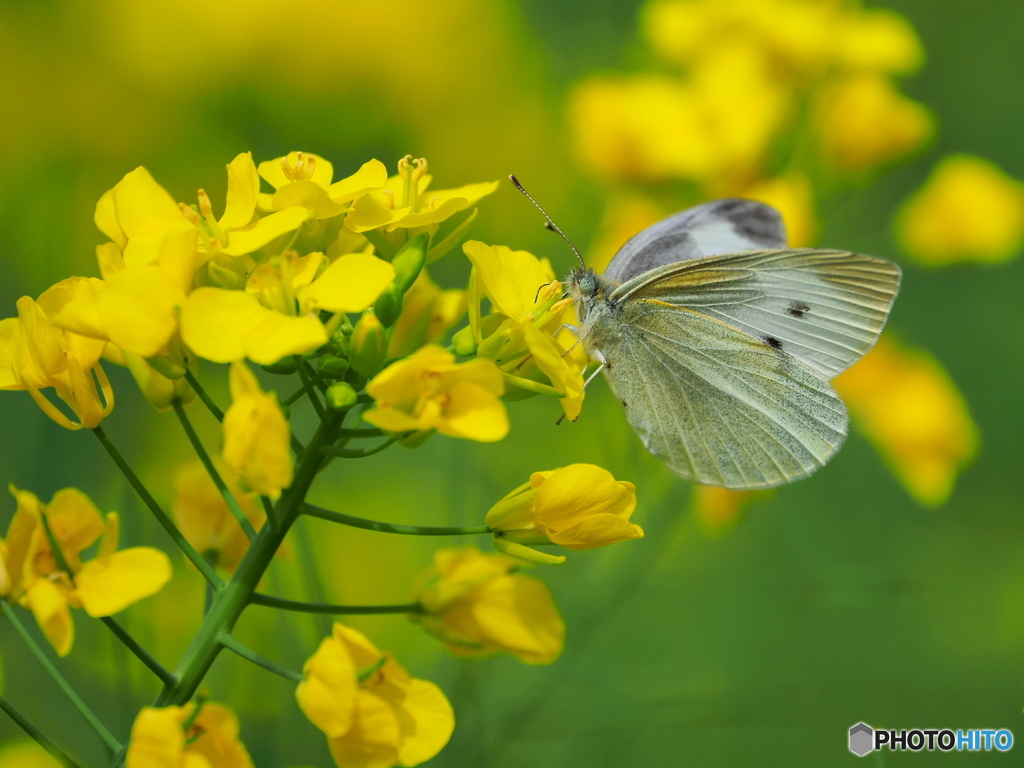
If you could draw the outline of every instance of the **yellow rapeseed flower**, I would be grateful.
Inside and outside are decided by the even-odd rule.
[[[224,439],[222,458],[224,463],[246,489],[276,499],[280,496],[281,490],[291,484],[293,473],[293,459],[290,449],[290,429],[274,392],[265,393],[253,373],[241,361],[231,364],[229,379],[232,402],[227,410],[222,424]]]
[[[436,345],[427,345],[408,357],[387,367],[367,385],[366,390],[376,402],[376,406],[362,415],[366,421],[392,433],[437,431],[450,436],[488,442],[502,440],[510,429],[507,412],[500,398],[505,388],[501,372],[491,360],[480,358],[464,363],[455,363],[455,355]]]
[[[140,711],[133,725],[125,759],[125,768],[254,768],[248,752],[239,739],[239,726],[236,716],[225,706],[214,703],[204,703],[196,714],[196,704],[191,703],[181,707],[173,706],[161,708],[145,707]]]
[[[388,179],[387,170],[383,163],[375,159],[363,164],[355,174],[332,183],[333,167],[329,161],[314,154],[294,151],[285,156],[260,163],[258,172],[275,190],[275,194],[258,194],[258,202],[261,209],[269,211],[285,210],[296,205],[304,207],[318,219],[330,218],[345,212],[352,201],[364,195],[384,188]]]
[[[532,473],[530,481],[515,489],[493,506],[486,516],[486,525],[493,531],[495,547],[509,555],[539,563],[562,564],[566,557],[545,554],[523,545],[532,544],[556,544],[570,550],[587,550],[643,537],[643,529],[629,521],[636,507],[635,487],[632,483],[616,480],[606,469],[590,464],[574,464],[557,470]]]
[[[943,265],[960,261],[1002,262],[1018,255],[1024,243],[1024,185],[1008,176],[994,164],[981,158],[964,155],[954,155],[945,158],[937,165],[924,185],[905,203],[898,216],[898,233],[903,247],[921,263],[932,265]]]
[[[271,257],[252,272],[243,291],[209,287],[198,288],[189,295],[181,310],[181,331],[183,340],[202,358],[224,363],[248,358],[260,364],[272,364],[288,356],[311,352],[327,342],[330,331],[320,319],[320,310],[337,313],[358,312],[371,305],[394,278],[394,269],[390,264],[369,253],[346,254],[329,263],[321,252],[300,256],[293,250],[278,257]]]
[[[975,456],[979,435],[962,396],[937,360],[924,351],[903,346],[888,336],[883,336],[879,343],[859,363],[834,380],[836,389],[849,406],[854,421],[877,446],[896,476],[919,503],[931,506],[941,505],[951,494],[958,472]]]
[[[118,551],[119,520],[116,513],[110,513],[104,518],[86,495],[75,489],[58,490],[48,505],[42,505],[35,494],[10,487],[18,506],[8,530],[6,563],[9,582],[6,599],[22,604],[32,610],[41,629],[61,657],[68,654],[73,644],[74,630],[69,607],[82,608],[92,617],[111,616],[132,604],[159,591],[171,577],[170,561],[162,551],[148,547],[134,547]],[[101,538],[97,557],[84,563],[80,560],[80,553]],[[60,555],[54,552],[44,525],[44,519],[60,549]],[[67,565],[67,571],[60,564],[61,556]]]
[[[66,306],[94,293],[98,281],[85,278],[69,278],[51,287],[36,300],[26,296],[17,301],[18,317],[0,320],[0,389],[28,391],[44,413],[60,425],[69,429],[94,428],[111,412],[114,404],[113,390],[99,362],[105,343],[64,329],[53,322]],[[78,419],[71,420],[40,391],[51,387]]]
[[[381,652],[360,632],[335,623],[332,636],[324,640],[304,667],[305,680],[295,690],[298,703],[308,718],[327,735],[331,754],[340,768],[390,768],[395,765],[414,766],[433,758],[448,742],[454,727],[454,713],[444,694],[432,683],[412,677],[389,656]]]
[[[921,146],[934,133],[934,121],[926,106],[902,96],[886,77],[874,74],[863,74],[847,77],[837,81],[821,94],[816,117],[817,129],[825,159],[837,168],[850,173],[866,172],[885,162],[896,159]]]
[[[443,641],[447,649],[457,656],[477,657],[508,653],[529,664],[549,664],[560,655],[564,647],[565,625],[547,586],[541,581],[517,572],[522,566],[521,560],[496,553],[484,554],[477,548],[439,550],[435,555],[433,565],[418,577],[414,593],[426,612],[416,618],[426,630]]]
[[[550,264],[524,251],[514,251],[504,246],[490,246],[478,241],[467,241],[462,248],[473,265],[469,294],[471,329],[478,344],[478,355],[493,359],[500,367],[507,383],[528,391],[547,391],[558,396],[565,415],[573,421],[580,415],[584,394],[582,373],[586,359],[581,349],[577,355],[567,354],[568,349],[579,346],[572,334],[561,334],[566,314],[571,308],[571,300],[561,298],[561,286],[554,278]],[[489,299],[492,307],[492,317],[481,318],[480,302],[484,295]],[[545,385],[535,389],[537,383]]]

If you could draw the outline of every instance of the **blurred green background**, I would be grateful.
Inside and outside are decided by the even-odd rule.
[[[551,585],[569,626],[565,654],[550,667],[528,667],[506,658],[466,664],[444,656],[437,642],[399,616],[352,621],[420,677],[437,681],[453,700],[459,725],[437,766],[809,766],[855,764],[846,747],[846,728],[861,720],[884,727],[1008,728],[1024,739],[1024,473],[1020,470],[1024,262],[930,270],[902,260],[891,233],[891,212],[923,180],[936,156],[953,151],[984,155],[1016,178],[1024,177],[1023,5],[1017,0],[895,0],[887,4],[914,23],[928,52],[928,65],[903,87],[935,112],[940,128],[932,149],[844,199],[823,222],[820,242],[901,260],[906,278],[890,324],[903,340],[936,353],[962,391],[982,434],[981,452],[945,505],[930,511],[916,505],[859,433],[822,472],[755,502],[732,531],[713,537],[691,516],[690,488],[644,452],[602,381],[593,386],[579,422],[556,427],[557,405],[545,398],[510,404],[513,432],[503,443],[481,446],[437,436],[419,451],[396,451],[333,467],[311,501],[368,518],[424,524],[477,523],[493,502],[534,472],[580,461],[597,463],[637,485],[645,540],[572,556],[566,566],[537,573]],[[347,172],[371,156],[393,165],[406,152],[427,157],[439,187],[500,178],[514,171],[584,251],[596,237],[607,192],[586,176],[575,159],[565,108],[571,87],[594,72],[630,69],[645,60],[636,25],[639,2],[391,2],[378,8],[302,0],[289,3],[55,1],[0,3],[0,316],[15,315],[15,301],[72,274],[95,275],[94,202],[129,170],[144,164],[176,199],[192,202],[198,186],[222,200],[225,162],[248,149],[259,162],[298,148],[322,155]],[[124,542],[172,548],[89,433],[68,433],[48,420],[23,392],[0,394],[0,478],[48,498],[57,488],[76,486],[122,517]],[[440,542],[336,528],[318,520],[301,520],[291,552],[269,576],[278,594],[355,603],[400,602]],[[258,766],[331,765],[322,735],[297,711],[292,685],[224,654],[204,687],[239,713],[244,739]],[[76,611],[76,648],[59,666],[116,735],[125,739],[138,708],[154,698],[159,684],[103,628]],[[174,416],[153,412],[123,371],[107,365],[120,398],[105,427],[161,501],[170,501],[170,470],[189,455]],[[7,623],[0,622],[5,695],[86,764],[99,764],[102,754],[92,735],[28,655]],[[175,554],[175,578],[163,593],[126,611],[122,621],[166,666],[176,663],[202,615],[201,579]],[[507,184],[483,203],[471,236],[549,256],[560,273],[571,265],[569,251],[541,227],[536,212]],[[243,619],[239,636],[262,653],[298,669],[330,623],[253,607]],[[886,754],[884,764],[966,765],[1015,759],[1021,744],[1008,754]],[[463,286],[469,263],[453,253],[434,275],[446,287]],[[227,401],[222,372],[208,365],[205,375],[219,401]],[[314,555],[321,583],[303,581],[297,561]],[[12,722],[0,717],[0,743],[22,737]],[[212,446],[217,439],[212,420],[193,410]],[[0,531],[15,509],[11,499],[0,503]]]

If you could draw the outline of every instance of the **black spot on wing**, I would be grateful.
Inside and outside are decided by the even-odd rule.
[[[811,308],[810,306],[802,302],[794,301],[786,310],[788,314],[796,318],[803,318],[806,313],[810,312]]]
[[[764,337],[764,341],[771,347],[778,350],[782,350],[783,346],[782,341],[775,337],[770,335]]]
[[[715,213],[728,219],[734,231],[738,235],[763,247],[770,248],[785,247],[785,230],[779,212],[770,206],[745,199],[732,198],[718,201]]]

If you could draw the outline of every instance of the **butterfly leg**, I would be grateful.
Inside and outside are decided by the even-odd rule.
[[[608,361],[599,350],[595,349],[591,353],[598,361],[600,364],[587,378],[584,383],[584,390],[597,375],[606,367],[608,367]]]

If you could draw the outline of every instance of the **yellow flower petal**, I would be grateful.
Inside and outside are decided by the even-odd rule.
[[[303,207],[297,206],[272,213],[258,220],[253,224],[244,229],[232,231],[229,235],[229,242],[222,249],[223,253],[232,256],[248,254],[261,248],[277,238],[296,229],[309,219],[309,212]]]
[[[505,246],[490,246],[478,241],[467,241],[463,246],[463,250],[474,266],[484,291],[494,306],[495,311],[517,320],[523,319],[532,310],[537,291],[543,284],[551,282],[554,276],[548,264],[526,251],[513,251]]]
[[[113,190],[113,195],[118,223],[129,240],[144,226],[157,219],[181,219],[182,215],[175,200],[157,183],[146,169],[140,166],[123,177]],[[101,231],[111,235],[101,227]],[[103,204],[106,210],[109,204]],[[119,238],[111,237],[116,242]],[[99,205],[97,209],[99,216]]]
[[[459,188],[434,192],[428,191],[421,194],[420,210],[409,213],[389,225],[386,231],[391,231],[398,227],[411,228],[425,226],[443,221],[458,212],[464,210],[486,195],[490,194],[497,189],[498,181],[466,185]]]
[[[398,718],[401,730],[401,743],[398,750],[398,760],[402,766],[414,766],[433,758],[448,742],[454,729],[455,721],[451,705],[439,688],[431,682],[412,678],[401,703],[402,716]]]
[[[94,221],[98,229],[116,243],[119,249],[123,249],[129,241],[118,220],[114,191],[112,188],[102,195],[95,208]]]
[[[632,539],[642,538],[644,534],[640,527],[612,514],[595,514],[560,531],[550,533],[549,537],[552,542],[568,549],[580,551],[592,549]]]
[[[182,727],[189,710],[181,707],[168,707],[164,708],[144,707],[136,718],[132,728],[130,741],[125,760],[125,768],[178,768],[183,765],[186,738]]]
[[[134,547],[116,552],[105,557],[99,557],[84,564],[81,571],[75,576],[76,593],[87,613],[94,617],[103,617],[112,615],[135,603],[160,591],[171,578],[172,572],[169,558],[162,551],[149,547]]]
[[[531,475],[531,483],[537,489],[534,504],[537,514],[545,525],[553,529],[563,528],[596,515],[611,514],[628,520],[636,506],[635,486],[631,483],[615,481],[611,473],[600,467],[589,464],[574,464],[552,472],[538,472]]]
[[[298,292],[300,303],[309,310],[322,309],[332,312],[360,312],[374,303],[380,294],[394,279],[395,271],[391,264],[371,254],[363,253],[355,253],[339,256],[315,281]]]
[[[218,223],[223,231],[242,229],[249,224],[255,212],[256,202],[260,184],[258,174],[250,152],[244,152],[236,156],[227,166],[228,180],[227,199],[224,214]]]
[[[353,722],[350,730],[340,737],[329,740],[330,752],[337,765],[347,768],[392,768],[399,759],[398,749],[401,738],[401,730],[394,711],[380,697],[361,691],[356,696]]]
[[[566,417],[574,422],[581,413],[584,394],[584,383],[582,371],[572,358],[565,354],[565,350],[557,344],[551,335],[540,330],[532,322],[525,322],[523,326],[524,338],[537,366],[549,379],[553,387],[563,395],[560,402]]]
[[[258,167],[259,175],[268,181],[276,190],[296,180],[285,175],[284,166],[286,164],[293,169],[297,168],[299,164],[299,151],[292,151],[285,156],[268,161],[261,162]],[[333,167],[331,163],[320,156],[309,153],[301,153],[304,159],[305,171],[302,177],[325,187],[330,185],[333,174]],[[307,175],[310,160],[312,160],[314,169],[311,175]]]
[[[302,671],[307,679],[297,686],[296,697],[300,707],[309,720],[331,738],[342,737],[352,726],[358,688],[357,679],[358,671],[346,646],[332,636],[322,641],[318,649],[306,663]]]
[[[382,162],[373,159],[362,165],[356,173],[339,181],[334,183],[327,189],[332,200],[337,203],[347,203],[369,192],[383,188],[387,184],[388,176],[386,168]]]
[[[330,218],[346,211],[345,205],[332,200],[325,188],[312,181],[295,181],[279,189],[271,198],[271,205],[274,210],[280,211],[296,206],[300,206],[306,209],[317,219]]]
[[[407,207],[396,210],[392,208],[392,199],[385,195],[378,193],[368,193],[356,199],[353,203],[344,221],[345,227],[354,232],[360,233],[373,229],[380,228],[398,221],[408,214],[411,209]]]
[[[237,717],[225,706],[214,703],[206,703],[199,712],[195,720],[194,727],[201,732],[200,736],[186,746],[186,761],[183,768],[192,768],[188,758],[196,758],[205,759],[203,765],[207,765],[211,768],[253,768],[251,757],[239,738],[239,725]]]
[[[65,594],[57,585],[45,578],[39,578],[32,582],[26,593],[26,600],[35,617],[40,628],[59,656],[64,657],[71,651],[74,639],[74,626]]]
[[[99,296],[99,312],[109,340],[121,348],[144,357],[152,357],[164,348],[178,327],[178,312],[185,300],[185,293],[175,286],[174,276],[159,266],[143,266],[118,272],[107,281],[108,289]]]
[[[52,532],[70,566],[75,570],[79,563],[78,554],[96,541],[104,531],[104,523],[101,513],[86,495],[75,489],[64,489],[57,492],[46,507],[46,518]]]
[[[549,589],[544,583],[534,578],[520,574],[512,574],[485,584],[473,597],[471,608],[473,617],[489,642],[507,650],[522,661],[532,664],[551,664],[561,653],[564,647],[565,629],[564,622],[554,603]]]
[[[504,439],[508,434],[510,427],[506,408],[498,396],[488,389],[469,382],[458,382],[448,392],[449,401],[442,418],[438,419],[436,426],[439,432],[452,436],[486,442],[494,442]]]

